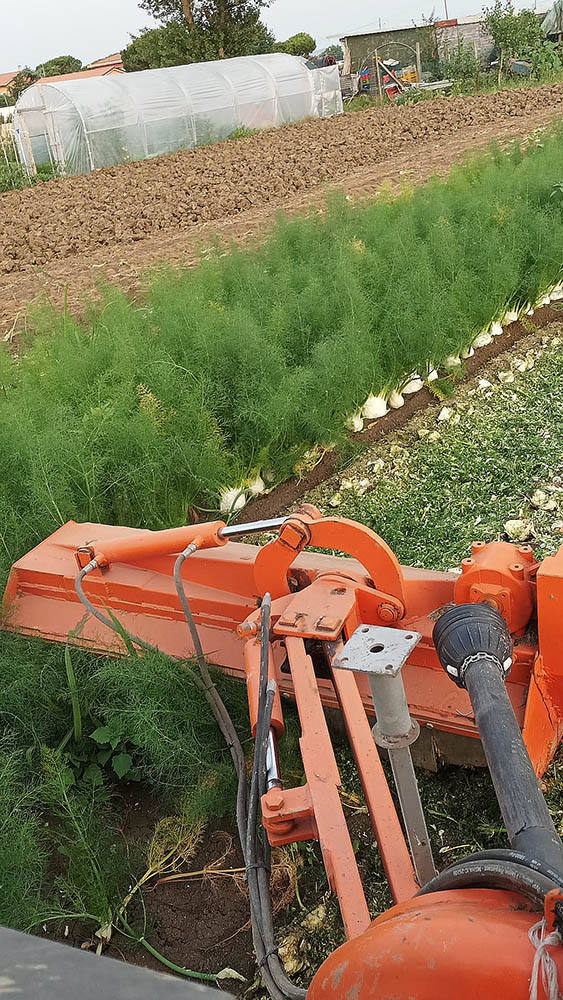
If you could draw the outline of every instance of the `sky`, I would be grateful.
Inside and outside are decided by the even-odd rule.
[[[138,0],[27,0],[18,2],[2,0],[0,15],[0,74],[28,64],[33,68],[43,61],[58,55],[70,54],[87,63],[119,50],[128,43],[130,34],[144,27],[154,27],[155,23],[138,6]],[[276,0],[264,11],[264,19],[278,39],[284,39],[299,31],[308,31],[323,48],[330,37],[365,28],[378,27],[393,27],[407,24],[432,11],[433,0],[389,0],[374,2],[368,0],[313,0]],[[444,3],[447,1],[449,17],[459,17],[480,12],[483,0],[435,0],[434,5],[437,16],[444,16]],[[541,7],[549,4],[540,0]]]

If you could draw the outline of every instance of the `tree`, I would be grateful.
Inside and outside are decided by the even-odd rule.
[[[11,84],[8,91],[10,99],[15,103],[26,89],[37,80],[37,73],[28,67],[25,67],[18,72]]]
[[[38,65],[36,71],[37,75],[42,77],[51,76],[62,75],[81,71],[83,67],[81,61],[75,57],[68,55],[64,55],[50,59]]]
[[[138,36],[131,36],[132,40],[128,46],[121,51],[123,66],[126,72],[131,72],[168,66],[181,65],[194,61],[193,51],[190,42],[190,33],[186,27],[174,21],[160,28],[143,30]]]
[[[270,4],[273,0],[142,0],[140,7],[166,25],[174,22],[187,27],[190,34],[198,37],[193,39],[195,48],[201,52],[199,59],[221,58],[254,53],[258,51],[271,50],[274,40],[260,20],[261,11]]]
[[[543,43],[543,37],[539,21],[533,11],[525,9],[516,14],[511,0],[496,0],[492,8],[484,8],[486,30],[491,36],[500,55],[498,79],[500,84],[505,59],[512,57],[527,57]]]
[[[276,42],[274,46],[275,51],[288,53],[292,55],[308,57],[313,52],[316,47],[316,40],[309,34],[304,32],[300,32],[282,42]]]
[[[344,54],[342,46],[331,44],[320,53],[321,58],[325,59],[333,56],[337,62],[343,60]]]
[[[206,32],[196,27],[190,30],[187,24],[173,20],[159,28],[143,30],[138,36],[132,36],[131,42],[121,53],[124,69],[128,72],[207,61],[217,58],[217,41],[215,33],[210,31]],[[255,23],[247,21],[241,25],[234,25],[230,30],[228,56],[259,54],[273,50],[274,37],[258,18]]]

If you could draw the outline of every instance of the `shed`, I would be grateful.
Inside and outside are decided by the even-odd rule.
[[[17,102],[14,120],[21,158],[32,171],[36,163],[53,161],[67,174],[85,173],[98,168],[161,155],[225,139],[238,128],[261,129],[311,117],[327,117],[343,110],[337,66],[310,70],[303,59],[282,52],[123,74],[54,82],[40,82],[28,88]]]

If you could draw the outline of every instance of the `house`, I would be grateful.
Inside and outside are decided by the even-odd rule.
[[[98,69],[98,68],[123,70],[123,63],[121,53],[119,52],[93,62],[88,65],[87,69]]]
[[[59,82],[83,79],[120,74],[124,72],[123,68],[113,67],[97,67],[73,73],[43,77],[36,81],[38,83],[55,83]]]
[[[10,72],[0,73],[0,97],[5,96],[9,96],[10,88],[13,82],[19,71],[17,70]]]
[[[443,20],[417,26],[414,22],[407,26],[392,28],[380,28],[343,35],[340,39],[344,52],[344,73],[359,72],[368,67],[376,49],[381,60],[393,59],[402,64],[414,63],[417,42],[420,46],[423,64],[446,59],[457,46],[459,41],[472,48],[483,64],[488,64],[495,45],[485,28],[483,13],[466,17]],[[546,11],[535,10],[539,19],[543,21]]]

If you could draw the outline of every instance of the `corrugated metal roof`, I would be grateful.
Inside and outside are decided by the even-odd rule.
[[[375,25],[373,27],[365,26],[361,30],[357,30],[329,36],[329,38],[340,38],[340,39],[398,32],[425,26],[412,23],[411,24],[382,27],[380,28]],[[481,13],[459,18],[436,22],[437,27],[448,25],[460,25],[478,23],[484,20],[484,15]],[[550,8],[536,8],[534,12],[538,15],[547,13]]]

